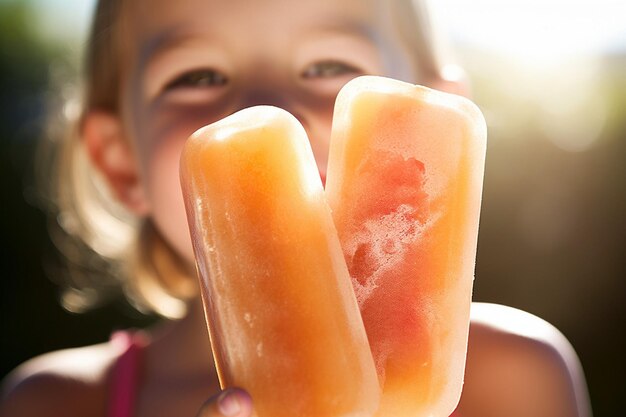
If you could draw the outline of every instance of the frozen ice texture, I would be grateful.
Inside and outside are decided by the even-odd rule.
[[[378,406],[379,390],[375,368],[343,255],[310,146],[303,127],[292,115],[275,107],[262,106],[243,110],[198,131],[187,142],[181,160],[181,179],[212,347],[222,387],[239,386],[249,391],[255,401],[255,409],[259,417],[307,417],[372,416]]]
[[[462,386],[469,325],[469,317],[484,163],[486,132],[484,120],[477,107],[464,98],[381,77],[365,76],[349,82],[341,91],[336,102],[326,187],[327,194],[362,314],[378,373],[382,394],[378,417],[445,417],[452,413],[458,402]]]

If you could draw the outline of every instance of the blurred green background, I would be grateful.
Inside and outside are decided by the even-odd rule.
[[[449,29],[459,60],[469,73],[474,98],[486,115],[490,131],[474,299],[511,305],[541,316],[558,327],[575,346],[586,373],[595,416],[623,415],[622,397],[626,390],[626,7],[625,1],[481,1],[441,0],[439,12]],[[37,142],[42,135],[50,103],[61,103],[50,88],[60,79],[76,75],[92,2],[76,0],[54,1],[0,0],[0,263],[0,378],[25,359],[50,350],[105,341],[113,328],[143,326],[153,320],[139,315],[119,297],[97,310],[77,315],[59,307],[59,287],[50,276],[50,266],[57,264],[55,250],[46,232],[46,217],[37,207],[43,203],[34,189],[33,156]]]

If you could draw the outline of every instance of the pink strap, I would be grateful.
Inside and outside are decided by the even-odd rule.
[[[109,392],[109,405],[107,417],[132,417],[135,411],[137,391],[140,379],[142,356],[142,351],[146,343],[146,337],[141,333],[133,333],[125,331],[114,332],[111,338],[112,343],[117,345],[124,349],[113,368]]]

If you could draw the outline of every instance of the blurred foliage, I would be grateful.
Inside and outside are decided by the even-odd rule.
[[[5,134],[9,129],[14,131],[32,121],[34,116],[40,116],[43,110],[42,93],[47,87],[49,78],[48,65],[52,59],[62,56],[60,48],[56,45],[52,44],[41,38],[32,25],[32,10],[27,2],[12,2],[0,2],[0,107],[2,111],[0,115],[0,127]]]
[[[626,133],[626,52],[620,54],[616,53],[607,57],[605,63],[605,76],[603,82],[603,89],[609,102],[609,107],[610,111],[607,126],[607,133],[609,137],[618,140],[626,140],[625,131]]]

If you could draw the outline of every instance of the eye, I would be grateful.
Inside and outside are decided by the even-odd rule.
[[[306,79],[339,77],[346,75],[355,75],[362,74],[363,71],[354,66],[339,61],[331,60],[326,61],[322,61],[314,63],[306,68],[303,72],[301,76]]]
[[[165,90],[170,90],[178,88],[204,88],[219,87],[225,85],[228,81],[227,77],[218,71],[213,69],[200,69],[187,72],[172,81],[166,85]]]

